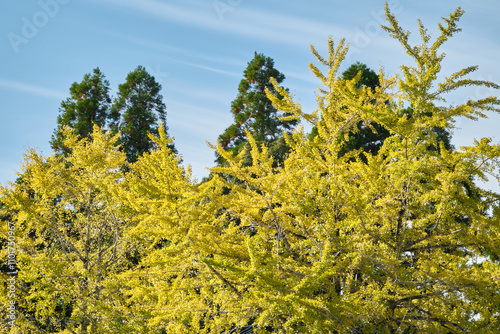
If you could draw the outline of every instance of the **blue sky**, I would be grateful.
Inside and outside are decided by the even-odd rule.
[[[49,141],[55,127],[61,101],[69,97],[69,87],[75,81],[80,82],[85,74],[99,67],[109,81],[112,95],[116,94],[118,85],[124,82],[127,74],[141,64],[163,85],[162,93],[167,109],[167,124],[185,164],[190,164],[197,179],[208,175],[207,167],[213,166],[214,154],[205,141],[213,143],[232,121],[229,105],[236,96],[244,68],[256,51],[274,59],[276,68],[286,75],[284,86],[294,93],[305,110],[315,110],[315,92],[319,84],[307,67],[308,62],[315,62],[308,46],[312,43],[320,52],[326,53],[327,40],[330,35],[337,41],[344,36],[351,45],[351,52],[344,64],[345,68],[357,60],[377,71],[382,64],[390,75],[399,72],[399,66],[409,61],[402,48],[381,29],[384,2],[371,0],[311,0],[307,1],[257,0],[64,0],[13,1],[1,0],[0,5],[0,114],[0,183],[14,180],[26,150],[34,147],[48,156],[51,152]],[[500,68],[498,64],[500,53],[499,22],[500,2],[493,0],[444,1],[426,0],[395,0],[389,2],[401,25],[413,32],[414,42],[418,43],[418,17],[437,37],[437,23],[460,5],[465,11],[459,26],[464,30],[442,47],[446,55],[442,73],[446,75],[470,65],[480,65],[473,78],[490,80],[500,83]],[[490,115],[490,119],[481,121],[458,120],[453,142],[457,146],[471,144],[474,138],[488,136],[499,142],[500,116]],[[476,99],[500,93],[490,88],[463,90],[450,96],[448,103],[459,104],[470,98]]]

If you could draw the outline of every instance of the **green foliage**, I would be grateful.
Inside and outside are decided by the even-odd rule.
[[[61,103],[60,114],[57,119],[58,126],[55,130],[50,143],[53,149],[59,153],[68,153],[67,148],[63,145],[64,137],[61,131],[63,127],[69,127],[73,129],[76,134],[83,138],[89,137],[93,130],[93,126],[106,127],[112,128],[116,126],[120,117],[119,113],[110,111],[111,99],[109,95],[109,83],[99,68],[95,68],[92,74],[86,74],[80,83],[74,82],[70,88],[70,97]]]
[[[355,62],[357,63],[352,64],[349,68],[342,73],[342,78],[345,80],[350,80],[354,78],[361,72],[360,76],[356,85],[356,88],[360,88],[363,86],[369,87],[373,90],[380,85],[379,79],[377,74],[373,70],[369,69],[366,65],[359,62]]]
[[[246,131],[250,132],[259,144],[272,143],[281,138],[284,131],[289,131],[299,122],[296,120],[281,120],[279,116],[286,116],[286,113],[281,115],[278,110],[274,107],[266,95],[266,89],[275,92],[270,80],[273,78],[280,84],[285,78],[283,74],[274,68],[274,62],[270,57],[266,57],[262,54],[255,53],[254,58],[248,63],[247,67],[244,71],[244,79],[241,80],[238,89],[238,96],[231,104],[231,109],[235,122],[231,125],[219,136],[218,140],[222,147],[235,155],[241,152],[248,142],[246,135]],[[282,164],[287,153],[288,149],[281,139],[281,144],[275,145],[276,157],[276,163]],[[216,153],[218,164],[223,164],[224,161],[222,157]]]
[[[136,161],[139,156],[153,148],[153,142],[148,138],[148,133],[158,134],[158,127],[157,123],[161,122],[164,131],[167,132],[166,119],[166,107],[162,100],[163,98],[160,93],[161,85],[155,81],[155,78],[148,73],[144,67],[138,66],[136,69],[128,74],[125,83],[119,85],[118,95],[113,105],[112,110],[114,114],[122,114],[123,120],[117,128],[121,133],[121,142],[129,162]],[[171,144],[171,148],[175,151],[173,144]]]

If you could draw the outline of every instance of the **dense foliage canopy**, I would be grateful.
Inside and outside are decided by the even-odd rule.
[[[328,42],[328,55],[322,56],[312,47],[317,63],[309,66],[322,85],[317,97],[318,109],[308,114],[274,78],[264,92],[284,122],[307,121],[318,130],[313,138],[300,127],[283,137],[290,150],[283,164],[277,166],[269,149],[247,128],[243,128],[249,148],[234,153],[221,141],[215,148],[226,163],[213,168],[213,178],[197,185],[188,169],[182,167],[162,124],[155,135],[148,135],[154,145],[131,161],[116,145],[120,137],[95,126],[89,138],[80,138],[70,129],[63,129],[64,144],[70,152],[65,160],[59,154],[47,157],[28,151],[19,181],[2,188],[2,219],[15,223],[17,236],[17,326],[1,325],[12,333],[245,333],[491,333],[500,331],[500,194],[482,189],[473,182],[497,173],[500,166],[500,146],[487,137],[455,150],[440,139],[440,131],[451,133],[456,116],[475,119],[499,108],[500,102],[495,96],[448,107],[445,94],[465,86],[500,87],[494,83],[466,78],[478,67],[467,67],[437,82],[445,55],[438,50],[454,34],[463,11],[459,8],[440,24],[440,36],[433,40],[420,23],[421,45],[409,45],[408,32],[402,29],[386,4],[387,32],[399,42],[415,64],[402,66],[402,76],[387,77],[381,68],[376,86],[359,85],[363,71],[345,78],[339,70],[349,49],[344,40]],[[388,133],[376,152],[360,149],[344,150],[346,144],[357,132],[359,122],[381,126]],[[8,236],[6,222],[1,226],[3,235]],[[3,304],[8,302],[7,294],[0,294]],[[8,248],[1,248],[3,260]]]

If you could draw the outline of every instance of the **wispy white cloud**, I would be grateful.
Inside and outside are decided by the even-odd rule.
[[[236,98],[236,91],[221,88],[217,86],[204,85],[198,86],[198,83],[169,81],[164,86],[165,91],[163,94],[168,107],[175,102],[177,106],[183,103],[179,101],[190,101],[190,104],[183,104],[183,110],[193,110],[194,107],[196,112],[201,112],[206,113],[207,109],[222,106],[224,112],[229,112],[230,102]]]
[[[289,70],[285,69],[282,71],[285,75],[288,78],[292,78],[309,84],[320,85],[321,81],[314,76],[308,68],[304,68],[306,69],[300,72],[295,70],[287,69]]]
[[[324,42],[325,36],[334,35],[342,37],[347,35],[348,31],[336,25],[319,21],[314,21],[293,16],[281,15],[265,11],[255,10],[242,10],[240,17],[243,23],[236,22],[232,23],[240,25],[240,32],[260,38],[269,38],[269,40],[294,45],[306,46],[319,40]]]
[[[209,66],[199,64],[192,62],[184,61],[176,59],[172,59],[175,61],[179,63],[193,67],[194,67],[209,71],[235,77],[241,77],[241,74],[224,70]]]
[[[109,31],[104,32],[111,36],[129,41],[137,45],[148,48],[154,52],[157,51],[163,54],[175,54],[181,57],[171,57],[162,55],[163,59],[202,69],[209,71],[227,75],[230,76],[241,76],[241,73],[232,72],[212,66],[204,65],[191,61],[185,60],[188,58],[207,61],[213,63],[235,66],[235,65],[239,65],[243,66],[245,63],[235,58],[222,57],[218,57],[214,55],[201,54],[193,50],[177,47],[163,43],[136,38],[128,35],[116,33]]]
[[[120,39],[125,41],[130,42],[135,45],[147,48],[156,51],[160,51],[167,54],[174,53],[189,56],[196,54],[195,51],[192,51],[167,44],[166,43],[149,40],[142,38],[137,38],[130,35],[121,33],[114,30],[99,30],[99,34],[104,34],[114,39]],[[96,33],[98,30],[96,27],[95,29]],[[89,29],[93,29],[90,26]]]
[[[63,92],[58,91],[26,83],[19,82],[1,79],[0,80],[0,87],[6,88],[6,89],[18,91],[40,96],[48,98],[61,100],[64,99],[65,95]]]
[[[304,46],[318,39],[335,33],[343,36],[347,34],[346,30],[335,25],[289,16],[281,15],[264,11],[252,10],[247,9],[242,6],[238,7],[231,19],[220,20],[211,6],[207,6],[207,2],[193,1],[186,2],[183,7],[154,0],[99,0],[98,4],[111,4],[128,8],[157,18],[191,26],[196,26],[229,34],[233,34],[292,45]]]

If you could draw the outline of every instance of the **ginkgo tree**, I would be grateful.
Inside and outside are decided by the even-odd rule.
[[[131,255],[138,251],[136,245],[126,239],[123,231],[130,228],[130,221],[124,213],[120,194],[123,190],[123,167],[126,162],[126,155],[115,145],[119,135],[112,136],[94,125],[94,132],[87,138],[80,138],[69,128],[64,129],[64,144],[71,152],[65,157],[55,154],[45,157],[31,149],[26,155],[20,180],[9,187],[1,188],[2,200],[9,209],[11,221],[16,227],[17,270],[17,316],[15,328],[27,333],[106,333],[126,330],[126,313],[117,307],[121,296],[114,275],[129,268]]]
[[[239,158],[226,157],[219,147],[218,152],[231,162],[229,167],[215,169],[244,181],[241,186],[232,186],[224,204],[225,210],[239,219],[240,229],[227,230],[246,235],[245,241],[237,251],[247,255],[209,260],[237,290],[234,294],[234,304],[240,312],[232,319],[237,325],[245,315],[258,332],[410,333],[431,332],[447,333],[492,332],[500,328],[500,266],[498,260],[500,246],[499,195],[479,188],[471,181],[496,172],[500,164],[500,147],[484,137],[471,146],[452,151],[439,142],[436,133],[428,129],[439,127],[451,132],[456,117],[475,119],[486,116],[487,111],[498,111],[499,99],[491,97],[446,107],[446,93],[468,86],[484,86],[499,89],[495,83],[466,78],[478,67],[467,67],[437,83],[445,53],[440,53],[441,46],[459,30],[456,25],[464,12],[459,8],[439,25],[440,36],[433,40],[419,21],[422,44],[415,46],[409,45],[409,32],[402,29],[386,4],[387,25],[383,28],[400,43],[416,64],[402,66],[402,76],[386,77],[382,69],[379,74],[380,86],[373,90],[356,85],[361,75],[345,81],[339,74],[339,67],[349,48],[342,39],[336,48],[330,38],[328,58],[324,58],[312,47],[312,52],[326,72],[311,63],[310,68],[323,85],[318,94],[318,111],[305,113],[288,93],[275,82],[275,90],[285,98],[279,99],[269,92],[269,97],[278,109],[317,126],[318,134],[311,144],[303,130],[298,130],[286,139],[292,150],[282,169],[272,170],[272,159],[266,151],[259,152],[251,135],[253,166],[242,168]],[[348,130],[360,121],[378,123],[390,132],[377,155],[358,151],[339,154]],[[411,116],[406,110],[408,106],[413,107]],[[365,159],[352,159],[362,154]]]
[[[214,261],[247,256],[240,246],[245,240],[245,235],[232,231],[241,229],[228,222],[227,215],[223,210],[226,201],[221,176],[214,175],[210,181],[197,185],[192,178],[190,170],[179,165],[179,158],[169,147],[171,141],[160,127],[159,137],[150,136],[156,147],[142,156],[131,165],[124,181],[128,191],[123,193],[124,202],[132,216],[134,228],[127,231],[128,238],[139,241],[146,254],[137,266],[120,274],[118,279],[123,285],[122,294],[126,297],[122,305],[134,315],[128,322],[141,333],[195,333],[222,332],[235,327],[233,318],[239,311],[231,300],[242,298],[237,283],[233,284],[216,265]],[[241,322],[246,323],[248,319],[243,315]]]

